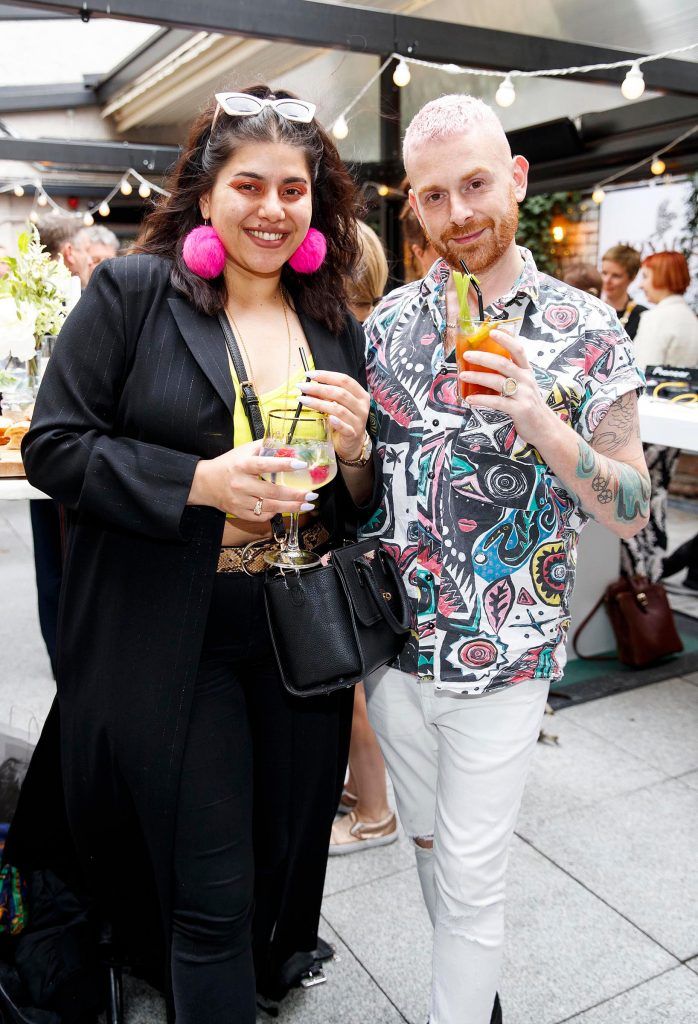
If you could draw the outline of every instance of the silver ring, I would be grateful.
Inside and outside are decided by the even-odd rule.
[[[519,385],[515,379],[511,377],[506,377],[502,385],[501,392],[502,396],[507,397],[512,397],[518,391]]]
[[[263,498],[258,498],[254,506],[253,511],[254,515],[259,517],[262,513],[263,503]]]

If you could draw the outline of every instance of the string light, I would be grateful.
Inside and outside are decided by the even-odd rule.
[[[629,69],[621,85],[621,92],[624,98],[630,100],[636,100],[645,92],[645,82],[643,74],[640,69],[639,62],[635,61]]]
[[[650,170],[653,175],[662,175],[666,170],[666,163],[657,156],[655,156],[650,166]]]
[[[495,100],[498,105],[503,108],[508,108],[513,104],[516,98],[516,92],[510,75],[507,75],[501,83],[498,88],[495,95]]]
[[[393,81],[396,86],[402,88],[408,85],[411,79],[411,73],[407,64],[404,59],[401,59],[397,65],[393,73]]]
[[[595,188],[593,192],[591,197],[593,202],[599,205],[604,201],[605,197],[605,191],[601,188]]]
[[[110,212],[110,207],[108,201],[103,201],[98,208],[100,216],[105,217],[109,216]]]
[[[390,192],[390,188],[385,184],[378,185],[377,191],[380,196],[383,197],[387,196]]]
[[[334,123],[332,129],[332,133],[335,138],[339,140],[345,139],[349,133],[349,127],[344,114],[340,114]]]
[[[43,191],[39,191],[36,201],[38,206],[42,207],[46,207],[48,204],[48,198]]]
[[[32,223],[36,224],[39,220],[39,216],[36,210],[32,209],[29,214],[29,219]]]
[[[654,171],[652,173],[663,173],[666,169],[664,161],[660,159],[662,155],[671,150],[684,141],[698,132],[698,122],[669,143],[653,155],[645,158],[607,177],[595,185],[592,195],[593,201],[597,203],[602,202],[605,194],[603,190],[605,186],[648,164],[652,165],[650,169],[661,164],[662,172]]]
[[[148,198],[151,194],[151,188],[149,184],[145,181],[141,181],[139,186],[138,193],[141,198]]]
[[[82,221],[85,226],[89,227],[94,224],[94,217],[88,210],[83,216]]]
[[[24,196],[25,192],[24,188],[19,184],[14,186],[13,191],[14,195],[19,198]]]
[[[133,191],[132,186],[127,178],[123,178],[120,184],[120,191],[122,195],[127,196],[131,195]]]

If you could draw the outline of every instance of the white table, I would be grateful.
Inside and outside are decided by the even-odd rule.
[[[575,631],[609,584],[618,578],[620,570],[620,539],[607,529],[592,521],[586,526],[579,540],[577,580],[571,604],[571,623],[568,646],[568,659],[575,659],[571,641]],[[685,451],[698,453],[698,404],[690,405],[642,396],[639,401],[640,429],[643,442],[679,448]],[[615,649],[615,639],[605,612],[600,609],[583,632],[580,648],[586,655]]]
[[[48,495],[35,488],[23,477],[0,477],[0,500],[49,499]]]

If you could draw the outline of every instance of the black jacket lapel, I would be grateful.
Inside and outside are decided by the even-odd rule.
[[[168,302],[178,327],[187,345],[200,367],[232,414],[235,402],[235,397],[223,334],[217,318],[204,315],[196,310],[183,298],[171,297]]]

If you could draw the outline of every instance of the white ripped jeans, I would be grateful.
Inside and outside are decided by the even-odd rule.
[[[391,668],[382,668],[365,681],[369,718],[378,738],[393,783],[399,815],[405,831],[413,839],[433,840],[433,849],[414,845],[423,895],[434,927],[433,971],[430,1024],[488,1024],[498,984],[503,943],[505,878],[509,847],[516,822],[530,761],[537,741],[547,699],[548,681],[535,678],[489,695],[471,697],[435,690],[434,684]]]

